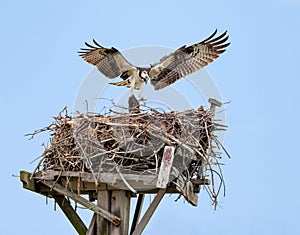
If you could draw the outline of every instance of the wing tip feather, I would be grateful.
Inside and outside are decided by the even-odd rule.
[[[102,46],[94,39],[93,38],[93,43],[100,48],[103,48],[103,46]]]

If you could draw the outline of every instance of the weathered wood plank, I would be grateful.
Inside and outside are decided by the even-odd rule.
[[[44,180],[53,180],[57,177],[70,177],[74,179],[80,177],[80,181],[86,184],[90,183],[89,187],[95,183],[95,178],[97,179],[98,183],[107,184],[111,187],[111,190],[117,189],[122,190],[128,190],[128,186],[124,183],[124,179],[121,178],[125,178],[128,184],[130,184],[135,190],[140,191],[150,190],[156,187],[157,177],[156,173],[145,175],[139,173],[133,174],[135,173],[129,174],[122,173],[122,177],[118,174],[114,173],[98,173],[94,174],[94,177],[91,173],[85,172],[66,172],[50,171],[45,172],[41,172],[35,179]],[[96,190],[94,188],[90,190]],[[79,183],[74,183],[77,184]]]
[[[80,194],[88,194],[92,192],[100,191],[113,190],[129,190],[126,186],[118,188],[119,185],[112,186],[104,183],[99,183],[97,188],[94,182],[80,181],[78,185],[78,177],[81,172],[65,172],[60,178],[61,182],[60,184],[64,187],[69,188],[72,192],[77,193],[78,187],[79,185]],[[20,171],[20,179],[22,182],[24,188],[37,193],[51,197],[55,194],[60,194],[50,189],[45,185],[40,182],[44,181],[35,177],[31,178],[31,173],[24,171]],[[142,183],[138,184],[133,181],[129,181],[132,186],[137,189],[137,193],[142,194],[153,194],[157,193],[159,189],[156,186],[156,182],[155,178],[149,177],[154,181],[153,186],[143,185]],[[181,193],[185,185],[186,179],[181,179],[182,175],[177,179],[176,186],[172,185],[168,187],[166,193],[173,193],[171,194]],[[191,180],[191,182],[196,185],[209,185],[210,181],[207,179]],[[49,177],[55,180],[58,175],[58,172],[53,172],[55,173],[55,177]],[[50,175],[47,173],[48,177]],[[89,172],[85,174],[90,174]],[[82,178],[79,179],[82,180]]]
[[[98,191],[97,194],[97,205],[102,208],[108,211],[110,211],[110,196],[111,192],[107,190],[105,191]],[[105,235],[109,234],[109,222],[103,217],[99,215],[97,215],[97,221],[96,223],[97,227],[96,231],[96,235]]]
[[[210,180],[208,179],[191,179],[191,182],[195,185],[210,185]]]
[[[24,171],[20,171],[20,179],[23,184],[23,188],[27,189],[31,191],[36,192],[35,182],[33,178],[31,177],[31,173]]]
[[[130,209],[130,199],[128,196],[126,191],[122,190],[118,191],[112,191],[111,196],[111,212],[121,218],[121,221],[120,226],[115,226],[111,225],[110,228],[110,235],[123,235],[128,234],[129,229]]]
[[[87,231],[87,229],[85,225],[81,219],[73,208],[70,204],[70,203],[64,196],[60,195],[53,196],[53,197],[66,216],[69,220],[79,235],[86,235]]]
[[[156,187],[159,188],[167,188],[167,186],[169,182],[171,169],[172,167],[174,156],[175,147],[171,146],[165,146],[162,160],[159,173],[157,182]]]
[[[141,234],[145,228],[155,211],[163,197],[165,195],[166,189],[159,189],[159,190],[157,194],[154,199],[150,205],[139,223],[133,233],[133,235],[141,235]]]
[[[70,198],[89,209],[113,223],[113,224],[118,225],[120,224],[121,219],[113,214],[102,208],[90,202],[86,199],[77,194],[70,191],[65,188],[59,184],[53,181],[43,181],[41,182],[50,188]]]

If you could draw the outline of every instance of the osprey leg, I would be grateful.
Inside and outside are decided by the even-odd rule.
[[[140,88],[138,96],[140,100],[143,100],[142,93],[144,85],[144,83],[143,83]]]

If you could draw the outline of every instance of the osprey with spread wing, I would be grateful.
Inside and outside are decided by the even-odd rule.
[[[109,83],[118,86],[126,86],[131,88],[131,96],[133,93],[134,89],[140,90],[139,97],[142,100],[142,88],[149,79],[155,90],[161,89],[171,84],[184,77],[197,71],[213,61],[226,50],[225,48],[231,44],[226,41],[228,40],[227,31],[216,37],[217,31],[216,29],[215,32],[203,41],[189,46],[184,45],[172,53],[162,58],[159,62],[152,65],[148,68],[137,67],[128,62],[120,52],[115,47],[107,48],[102,47],[94,39],[93,41],[96,46],[85,43],[88,48],[81,48],[78,53],[84,60],[96,66],[99,71],[107,77],[111,79],[115,78],[119,76],[124,80],[120,82]]]

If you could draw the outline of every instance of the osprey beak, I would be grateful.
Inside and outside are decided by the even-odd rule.
[[[145,83],[146,85],[148,80],[145,78],[143,78],[143,79]]]

